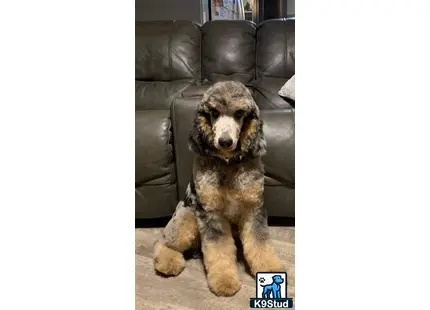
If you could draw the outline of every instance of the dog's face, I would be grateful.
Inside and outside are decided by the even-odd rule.
[[[247,98],[238,98],[239,102],[227,102],[215,97],[210,97],[206,103],[210,118],[214,135],[214,145],[220,152],[228,153],[236,149],[239,139],[245,116],[249,113],[250,107]]]
[[[274,282],[274,283],[279,284],[283,283],[284,281],[280,275],[276,275],[272,277]]]
[[[262,128],[262,123],[259,117],[259,110],[249,90],[242,84],[238,82],[228,81],[224,82],[219,82],[210,87],[203,96],[201,103],[198,107],[193,129],[191,131],[189,140],[191,149],[197,153],[204,156],[211,155],[227,160],[238,155],[246,155],[250,153],[254,156],[262,156],[265,152],[265,143]]]

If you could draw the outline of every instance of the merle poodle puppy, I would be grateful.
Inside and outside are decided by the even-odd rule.
[[[264,180],[264,171],[261,157],[266,153],[263,125],[259,115],[259,110],[249,90],[242,83],[231,81],[216,83],[206,91],[198,108],[189,137],[189,147],[195,154],[192,179],[188,185],[184,202],[179,203],[172,218],[163,231],[162,237],[155,243],[154,266],[157,271],[165,275],[176,276],[185,268],[185,261],[182,253],[189,248],[201,246],[209,287],[214,294],[221,296],[231,296],[240,290],[241,282],[238,273],[236,248],[232,233],[232,224],[237,227],[246,260],[253,275],[257,272],[280,272],[286,270],[278,259],[273,248],[270,244],[267,223],[267,217],[263,202]]]

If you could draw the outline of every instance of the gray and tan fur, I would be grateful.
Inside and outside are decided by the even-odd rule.
[[[204,95],[197,111],[189,138],[190,149],[196,154],[193,166],[193,177],[187,188],[184,202],[179,202],[174,215],[164,230],[162,238],[155,243],[154,266],[157,271],[165,275],[176,276],[185,268],[185,261],[182,253],[189,248],[201,246],[209,288],[218,296],[231,296],[240,290],[241,282],[238,273],[235,243],[232,234],[232,224],[238,227],[239,236],[243,246],[245,258],[253,275],[257,272],[285,271],[285,267],[280,263],[269,241],[266,213],[263,202],[264,180],[264,171],[261,158],[266,152],[262,121],[260,119],[259,110],[249,90],[239,82],[228,81],[214,84]]]

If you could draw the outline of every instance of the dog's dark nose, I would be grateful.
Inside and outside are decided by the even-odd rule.
[[[232,146],[233,142],[232,138],[226,135],[222,135],[219,139],[218,141],[219,145],[223,148],[230,148]]]

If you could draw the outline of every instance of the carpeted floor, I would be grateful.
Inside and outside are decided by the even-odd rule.
[[[242,281],[242,289],[233,297],[217,297],[210,292],[207,286],[203,264],[200,258],[192,258],[187,261],[185,270],[178,277],[164,278],[155,274],[152,262],[152,246],[162,228],[138,228],[135,234],[136,238],[135,243],[136,268],[135,272],[136,282],[135,291],[136,310],[192,309],[201,310],[224,310],[249,309],[249,298],[255,297],[256,291],[255,280],[246,272],[243,265],[239,264]],[[271,236],[278,255],[287,267],[288,281],[288,297],[295,298],[295,231],[294,227],[270,227]]]

